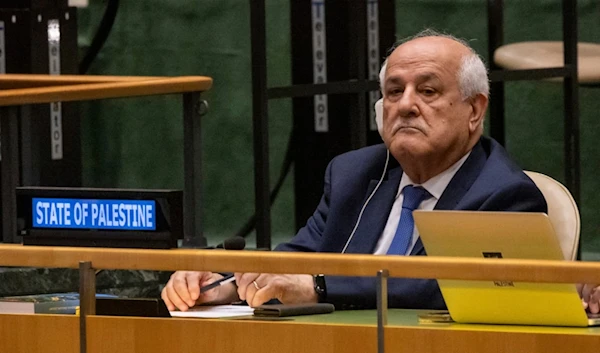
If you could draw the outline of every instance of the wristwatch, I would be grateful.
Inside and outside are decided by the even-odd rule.
[[[313,279],[314,289],[317,294],[318,298],[318,302],[322,303],[326,301],[327,292],[326,287],[325,278],[323,274],[319,274],[317,275],[313,275]]]

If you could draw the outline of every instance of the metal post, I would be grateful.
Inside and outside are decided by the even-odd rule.
[[[389,276],[389,271],[384,269],[377,272],[377,331],[378,353],[384,353],[385,349],[384,329],[387,324],[388,320],[388,291],[387,280]]]
[[[83,261],[79,263],[79,279],[80,287],[79,285],[80,308],[80,353],[86,353],[87,349],[87,344],[86,321],[88,315],[95,315],[96,311],[96,284],[95,273],[90,261]]]
[[[193,248],[206,246],[207,242],[203,234],[202,219],[202,171],[201,167],[202,155],[201,130],[201,117],[206,111],[206,102],[201,101],[199,92],[191,92],[183,94],[183,118],[184,152],[184,237],[183,246]]]
[[[19,186],[20,178],[20,163],[19,142],[18,138],[19,134],[18,119],[19,108],[16,106],[0,107],[0,120],[1,162],[0,173],[1,183],[0,187],[1,197],[2,229],[2,238],[4,242],[16,243],[21,241],[17,234],[16,187]]]
[[[267,85],[266,35],[265,10],[265,0],[250,0],[251,53],[252,73],[252,97],[253,131],[255,186],[256,239],[256,248],[271,248],[270,184],[269,179],[269,153]]]
[[[489,105],[490,115],[490,136],[496,140],[502,145],[505,145],[505,123],[504,114],[505,98],[504,83],[502,79],[499,81],[492,81],[490,89],[490,101]],[[495,64],[493,59],[495,50],[503,44],[503,0],[488,0],[488,58],[490,70],[501,70],[501,68]]]
[[[41,160],[40,162],[39,143],[39,138],[35,131],[35,126],[34,126],[37,116],[32,105],[28,105],[20,107],[20,138],[21,140],[19,145],[21,158],[20,163],[21,161],[21,185],[26,186],[36,186],[41,185],[40,170]]]
[[[350,20],[354,25],[349,27],[350,33],[348,33],[351,43],[350,48],[350,52],[355,54],[350,59],[356,66],[354,69],[356,73],[356,80],[359,82],[366,82],[367,78],[366,70],[367,66],[366,58],[367,52],[367,28],[366,21],[367,5],[366,1],[358,1],[348,5],[350,14]],[[362,90],[356,95],[357,101],[356,109],[351,110],[350,119],[352,127],[350,131],[351,148],[355,149],[367,146],[367,126],[366,121],[367,115],[367,106],[366,91]]]
[[[580,135],[579,112],[578,83],[578,57],[577,48],[578,36],[577,13],[577,0],[562,0],[563,32],[563,41],[564,65],[569,69],[569,75],[565,77],[563,82],[564,102],[564,138],[565,180],[566,184],[577,204],[580,204]],[[580,258],[580,247],[578,250],[578,258]]]

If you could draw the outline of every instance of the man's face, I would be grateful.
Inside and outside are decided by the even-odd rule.
[[[393,155],[402,163],[404,158],[427,161],[442,161],[446,158],[460,158],[467,150],[471,134],[478,132],[479,123],[473,121],[473,107],[470,99],[464,100],[460,91],[457,75],[463,55],[468,54],[469,50],[461,44],[446,38],[434,37],[424,37],[407,42],[397,48],[389,57],[385,76],[383,96],[383,139]]]

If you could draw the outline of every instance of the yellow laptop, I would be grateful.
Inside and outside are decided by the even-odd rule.
[[[413,213],[415,222],[427,254],[433,256],[478,257],[533,259],[564,260],[563,254],[552,225],[545,213],[453,211],[436,211],[417,211]],[[565,326],[583,326],[600,325],[600,315],[588,314],[584,309],[574,284],[554,284],[495,281],[438,280],[439,286],[453,321],[464,323],[511,324]]]

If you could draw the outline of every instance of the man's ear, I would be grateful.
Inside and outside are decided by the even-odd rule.
[[[469,121],[469,129],[471,133],[472,133],[479,129],[483,127],[483,122],[489,101],[487,96],[483,94],[477,94],[476,96],[469,99],[472,107],[472,112]]]

